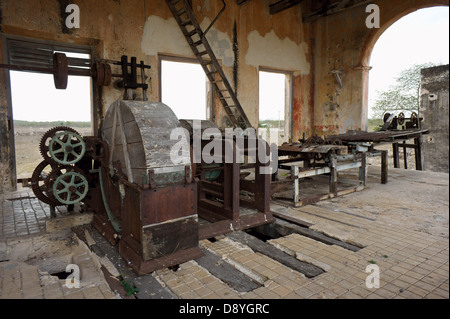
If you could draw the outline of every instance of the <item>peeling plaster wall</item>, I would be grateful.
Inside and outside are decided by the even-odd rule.
[[[277,69],[294,71],[294,75],[308,75],[310,71],[310,66],[306,58],[308,47],[305,42],[298,44],[288,38],[279,39],[273,30],[262,37],[256,29],[248,35],[249,48],[245,57],[246,64],[256,67],[263,66]]]

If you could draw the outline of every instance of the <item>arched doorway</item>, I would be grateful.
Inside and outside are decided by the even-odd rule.
[[[362,49],[360,59],[360,66],[363,71],[362,100],[362,111],[363,115],[362,120],[362,129],[368,130],[369,106],[370,87],[371,83],[370,75],[373,66],[371,62],[372,53],[380,38],[393,24],[401,23],[402,20],[411,14],[417,15],[416,14],[429,8],[439,9],[448,11],[448,6],[443,6],[443,4],[435,1],[423,1],[415,5],[396,12],[394,10],[383,13],[386,15],[392,15],[384,19],[382,18],[380,28],[375,28],[371,30],[367,37]],[[403,54],[412,55],[415,53],[413,52],[403,52]],[[421,45],[419,41],[417,45]]]
[[[401,18],[387,29],[379,38],[375,44],[371,54],[371,69],[369,77],[369,131],[374,124],[381,124],[384,111],[395,112],[402,112],[407,115],[412,112],[418,112],[420,87],[420,69],[436,65],[449,64],[449,32],[448,28],[449,14],[447,7],[433,7],[416,11]]]

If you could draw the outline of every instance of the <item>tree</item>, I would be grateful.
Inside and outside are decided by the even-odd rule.
[[[395,83],[391,85],[384,91],[377,91],[377,97],[372,108],[374,118],[382,119],[384,113],[387,112],[413,111],[417,112],[420,104],[420,97],[421,69],[430,67],[436,65],[433,63],[427,63],[423,64],[417,64],[401,71],[395,79]]]

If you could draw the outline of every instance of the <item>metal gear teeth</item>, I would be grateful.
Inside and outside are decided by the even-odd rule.
[[[51,157],[48,153],[49,149],[48,150],[48,145],[46,145],[46,141],[54,136],[58,132],[66,131],[70,131],[79,135],[80,135],[77,131],[70,127],[62,126],[57,126],[47,131],[42,137],[39,144],[39,149],[42,156],[47,162],[50,162],[54,164],[58,164]]]

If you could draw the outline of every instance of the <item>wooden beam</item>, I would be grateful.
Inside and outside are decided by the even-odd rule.
[[[251,1],[249,0],[236,0],[237,5],[241,5],[245,3]]]
[[[269,8],[270,14],[275,14],[285,10],[303,2],[303,0],[280,0],[276,2],[270,5],[269,4]]]
[[[373,2],[369,0],[355,0],[348,3],[348,4],[344,1],[337,2],[329,4],[327,3],[321,8],[311,13],[307,14],[303,16],[303,22],[310,22],[320,17],[328,16],[345,10],[351,9],[355,7]]]
[[[265,255],[292,269],[301,273],[305,274],[306,277],[311,278],[321,274],[324,270],[316,266],[299,260],[294,257],[289,255],[270,244],[264,242],[260,240],[253,236],[241,231],[237,231],[227,235],[227,237],[235,241],[239,242],[248,246],[253,250],[257,252]]]

